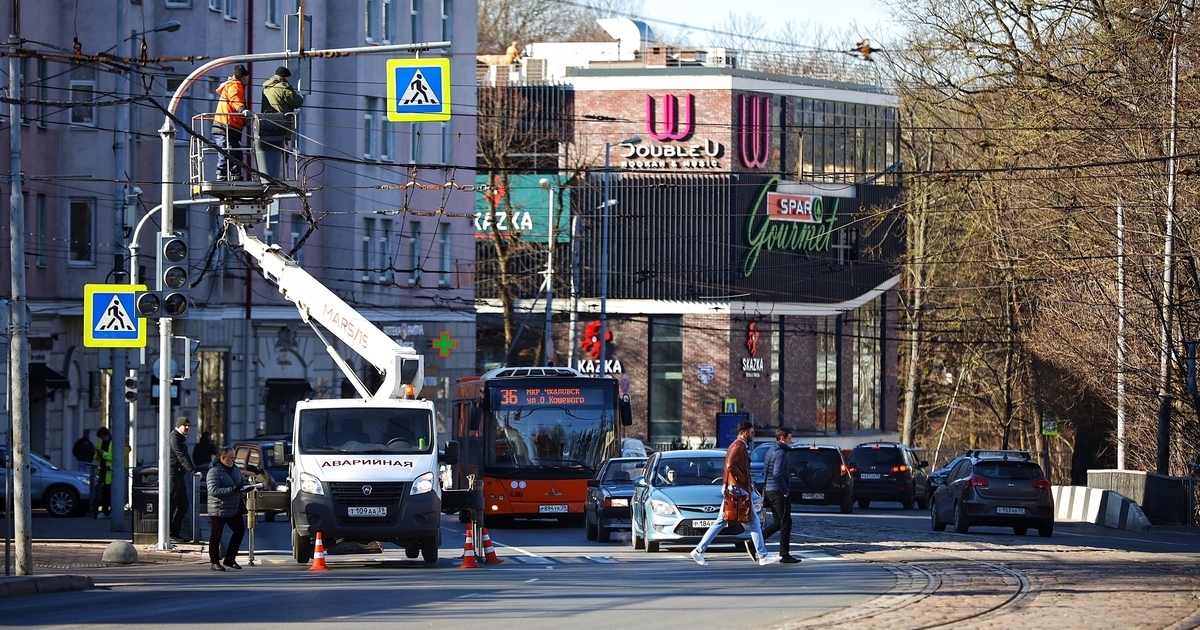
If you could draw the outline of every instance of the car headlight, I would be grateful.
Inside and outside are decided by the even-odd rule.
[[[432,491],[434,488],[434,473],[431,471],[424,473],[415,479],[410,491],[410,495],[416,495],[426,493]]]
[[[323,486],[318,478],[311,474],[306,472],[302,472],[299,477],[299,488],[301,492],[324,496]]]
[[[74,476],[82,485],[87,486],[90,484],[90,479],[88,475],[82,474],[78,474]]]
[[[658,500],[651,500],[650,505],[651,509],[655,514],[665,516],[678,515],[676,508],[669,502]]]

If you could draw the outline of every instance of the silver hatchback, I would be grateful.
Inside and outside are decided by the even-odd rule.
[[[51,516],[62,517],[76,516],[85,513],[90,500],[90,492],[89,477],[87,473],[56,468],[48,459],[30,452],[31,474],[31,498],[33,507],[43,507]],[[8,466],[11,466],[7,446],[0,446],[0,459],[4,464],[0,469],[0,511],[7,503],[6,491]]]
[[[1041,537],[1051,537],[1054,527],[1054,505],[1051,487],[1041,468],[1029,455],[1019,456],[972,456],[959,461],[949,472],[943,484],[937,486],[930,504],[931,525],[934,531],[944,531],[948,524],[953,524],[957,533],[967,533],[972,526],[988,526],[1011,527],[1016,535],[1025,535],[1030,527],[1036,528]]]

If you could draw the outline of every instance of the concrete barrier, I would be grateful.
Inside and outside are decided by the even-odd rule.
[[[1076,486],[1053,486],[1052,491],[1055,502],[1057,521],[1070,521],[1089,522],[1111,528],[1138,531],[1146,531],[1150,529],[1150,523],[1139,506],[1130,499],[1110,490]]]

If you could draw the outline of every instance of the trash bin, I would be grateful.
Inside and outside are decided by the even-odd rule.
[[[158,515],[159,503],[158,480],[158,470],[156,466],[142,466],[134,469],[131,501],[133,524],[133,544],[156,544],[158,540]]]
[[[294,122],[294,116],[289,114],[263,114],[255,117],[255,122],[257,126],[255,149],[260,172],[276,180],[282,180],[286,179],[284,156],[285,147],[291,135]],[[270,183],[266,178],[261,178],[262,183]]]

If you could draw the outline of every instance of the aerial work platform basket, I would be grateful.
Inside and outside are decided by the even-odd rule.
[[[189,181],[192,198],[210,196],[226,199],[258,199],[295,191],[299,185],[299,163],[297,147],[297,119],[295,113],[277,114],[245,114],[244,134],[239,147],[222,149],[214,141],[213,124],[216,113],[198,114],[192,118],[192,129],[200,135],[193,134],[190,139],[189,166]],[[226,155],[225,172],[219,173],[217,168],[223,151]],[[242,114],[224,114],[232,119]]]

